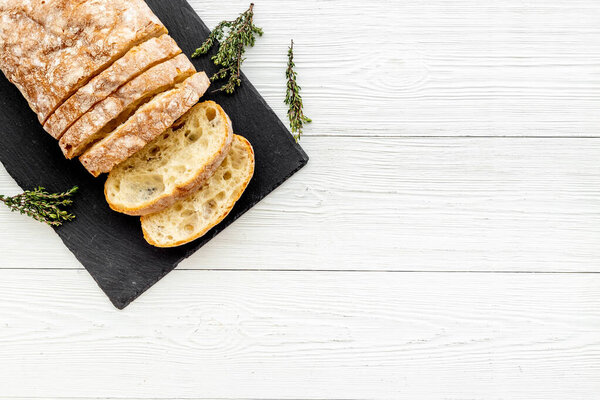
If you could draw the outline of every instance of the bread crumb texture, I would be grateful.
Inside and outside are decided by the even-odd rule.
[[[170,128],[140,151],[113,169],[109,175],[105,187],[106,199],[114,210],[132,215],[141,215],[158,211],[167,207],[196,190],[206,182],[219,166],[229,151],[233,137],[230,121],[223,109],[211,100],[195,106]]]
[[[215,173],[200,190],[183,200],[178,202],[164,211],[146,216],[141,218],[144,236],[150,244],[160,247],[174,247],[188,243],[199,238],[224,219],[229,213],[246,188],[254,172],[254,154],[250,143],[242,137],[235,134],[231,150]]]

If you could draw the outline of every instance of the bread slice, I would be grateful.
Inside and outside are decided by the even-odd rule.
[[[152,68],[126,84],[104,100],[97,104],[70,127],[60,140],[59,144],[65,156],[69,159],[80,155],[93,143],[103,138],[128,119],[139,106],[156,95],[172,88],[177,84],[192,76],[196,70],[185,54],[180,54],[174,58]]]
[[[64,102],[48,119],[44,125],[45,130],[57,139],[80,117],[96,104],[106,98],[121,86],[150,68],[179,54],[181,50],[173,39],[168,35],[164,35],[158,38],[153,38],[133,48],[109,67],[90,81]]]
[[[229,152],[233,138],[233,132],[229,118],[220,106],[210,100],[196,105],[170,128],[140,151],[113,169],[110,173],[105,185],[105,196],[112,210],[130,215],[144,215],[161,211],[198,190],[214,173]]]
[[[126,53],[133,47],[151,38],[164,35],[168,31],[143,0],[2,0],[0,6],[0,67],[9,80],[17,86],[43,125],[53,111],[76,91]]]
[[[94,145],[80,157],[80,161],[89,172],[96,177],[103,173],[108,173],[117,165],[139,151],[167,129],[180,117],[195,105],[210,85],[210,81],[204,71],[193,75],[169,91],[158,95],[142,106],[125,122],[106,137]]]
[[[197,192],[161,212],[141,217],[141,223],[144,236],[147,242],[154,246],[163,248],[180,246],[200,238],[224,219],[228,215],[247,187],[254,173],[254,154],[250,143],[243,137],[235,135],[231,150],[211,179]]]

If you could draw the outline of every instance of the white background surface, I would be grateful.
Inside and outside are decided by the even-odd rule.
[[[249,53],[244,71],[283,120],[284,76],[288,39],[296,39],[296,59],[308,115],[315,119],[301,143],[311,157],[310,165],[125,310],[117,312],[50,229],[0,208],[0,398],[153,399],[594,399],[600,398],[600,145],[600,4],[594,0],[389,0],[385,1],[257,0],[256,21],[267,33]],[[246,9],[247,1],[205,1],[191,1],[209,27]],[[1,168],[0,192],[11,195],[21,190]]]

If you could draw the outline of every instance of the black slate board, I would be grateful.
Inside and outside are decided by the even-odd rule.
[[[233,96],[222,94],[208,94],[203,100],[210,99],[220,104],[232,119],[235,132],[244,136],[252,143],[256,156],[255,175],[246,192],[227,218],[200,240],[177,249],[156,249],[147,244],[142,235],[139,219],[118,214],[110,210],[104,199],[103,190],[104,178],[93,179],[77,161],[66,161],[56,142],[42,128],[19,91],[0,74],[0,159],[9,173],[22,188],[29,189],[42,185],[53,191],[61,191],[76,185],[81,186],[73,210],[77,216],[76,220],[55,230],[65,244],[89,272],[116,307],[122,309],[171,271],[183,260],[191,255],[295,173],[307,163],[308,157],[295,142],[288,130],[246,78]],[[210,32],[190,5],[184,0],[147,0],[149,5],[166,26],[185,54],[190,55]],[[193,60],[199,71],[205,70],[209,76],[216,70],[209,57]]]

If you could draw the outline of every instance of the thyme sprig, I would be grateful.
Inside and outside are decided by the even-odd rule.
[[[256,39],[256,35],[263,36],[263,30],[253,24],[254,10],[254,4],[252,3],[249,8],[236,19],[232,21],[223,21],[219,23],[206,40],[192,55],[193,58],[207,54],[216,41],[220,42],[219,50],[212,58],[215,65],[222,68],[211,77],[211,81],[227,79],[227,83],[215,91],[224,91],[229,94],[233,93],[236,87],[241,86],[241,66],[245,59],[243,57],[247,46],[253,47]]]
[[[304,115],[303,108],[303,101],[300,93],[302,88],[297,83],[297,74],[295,70],[294,55],[294,43],[292,39],[288,52],[288,66],[286,71],[287,87],[285,103],[289,106],[288,113],[288,117],[290,122],[290,126],[295,138],[298,142],[303,132],[304,124],[311,123],[311,119]]]
[[[14,212],[19,212],[51,226],[60,226],[65,222],[73,220],[76,217],[61,208],[69,206],[73,203],[72,197],[77,191],[79,187],[76,186],[65,192],[61,193],[48,193],[45,188],[39,187],[31,191],[25,191],[24,193],[11,197],[0,195],[0,200]]]

